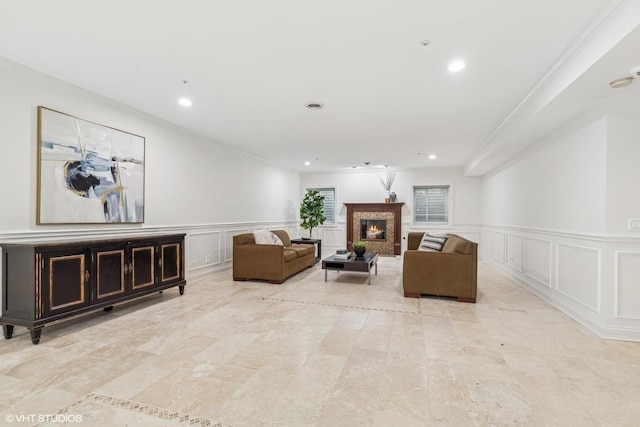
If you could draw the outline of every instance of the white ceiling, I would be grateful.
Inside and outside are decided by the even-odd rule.
[[[431,166],[461,166],[471,175],[481,175],[503,163],[571,116],[608,97],[629,96],[638,101],[640,83],[613,91],[607,82],[628,75],[631,67],[640,64],[640,0],[320,0],[233,0],[56,0],[0,0],[0,56],[76,85],[274,163],[299,171],[336,171],[369,162],[397,169]],[[450,60],[463,58],[468,66],[456,75],[446,70]],[[176,104],[179,96],[190,96],[194,105],[187,109]],[[324,108],[317,111],[306,109],[308,103],[322,103]]]

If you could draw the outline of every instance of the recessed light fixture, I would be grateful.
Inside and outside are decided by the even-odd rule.
[[[324,106],[323,104],[319,103],[309,103],[308,105],[307,103],[307,108],[313,110],[318,110],[323,108]]]
[[[609,83],[611,88],[620,88],[628,86],[633,82],[634,78],[635,77],[625,77],[614,80]]]
[[[422,44],[420,45],[427,46],[430,44],[430,40],[426,39],[424,41],[423,39],[420,43]]]
[[[430,160],[434,160],[438,157],[434,154],[432,154],[428,156],[428,159]]]
[[[451,72],[458,72],[465,68],[466,65],[464,61],[460,60],[455,60],[449,64],[448,69]]]
[[[304,164],[305,166],[309,166],[311,163],[309,161],[305,161]]]
[[[192,106],[192,102],[191,99],[184,97],[183,97],[179,99],[178,102],[181,106],[188,107]]]

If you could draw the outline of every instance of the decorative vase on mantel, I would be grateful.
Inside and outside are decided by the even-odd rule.
[[[396,193],[395,192],[391,192],[389,196],[390,198],[390,203],[396,203],[397,199]]]

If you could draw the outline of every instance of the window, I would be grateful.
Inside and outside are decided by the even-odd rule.
[[[413,186],[414,206],[414,223],[419,224],[450,225],[450,197],[451,193],[449,185],[440,185],[436,186]]]
[[[323,212],[326,218],[324,224],[335,224],[335,188],[307,188],[307,190],[313,190],[318,191],[319,195],[324,197],[324,201]]]

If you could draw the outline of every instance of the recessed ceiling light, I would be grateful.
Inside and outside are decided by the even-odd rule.
[[[310,164],[310,162],[309,161],[305,161],[304,164],[305,166],[309,166]]]
[[[317,103],[309,103],[308,105],[307,103],[307,108],[313,110],[318,110],[323,108],[324,106],[323,104]]]
[[[456,61],[451,62],[449,66],[448,65],[448,70],[452,72],[458,72],[465,68],[466,65],[464,61],[458,60],[454,60]]]
[[[634,78],[632,77],[623,77],[610,82],[609,85],[610,83],[611,88],[619,88],[628,86],[633,82]]]
[[[192,106],[192,102],[189,98],[183,97],[178,100],[178,102],[181,106],[188,107]]]
[[[434,154],[432,154],[428,156],[428,159],[433,160],[434,160],[438,157]]]
[[[420,43],[422,44],[420,45],[427,46],[430,44],[430,40],[425,40],[427,39],[423,40]]]

